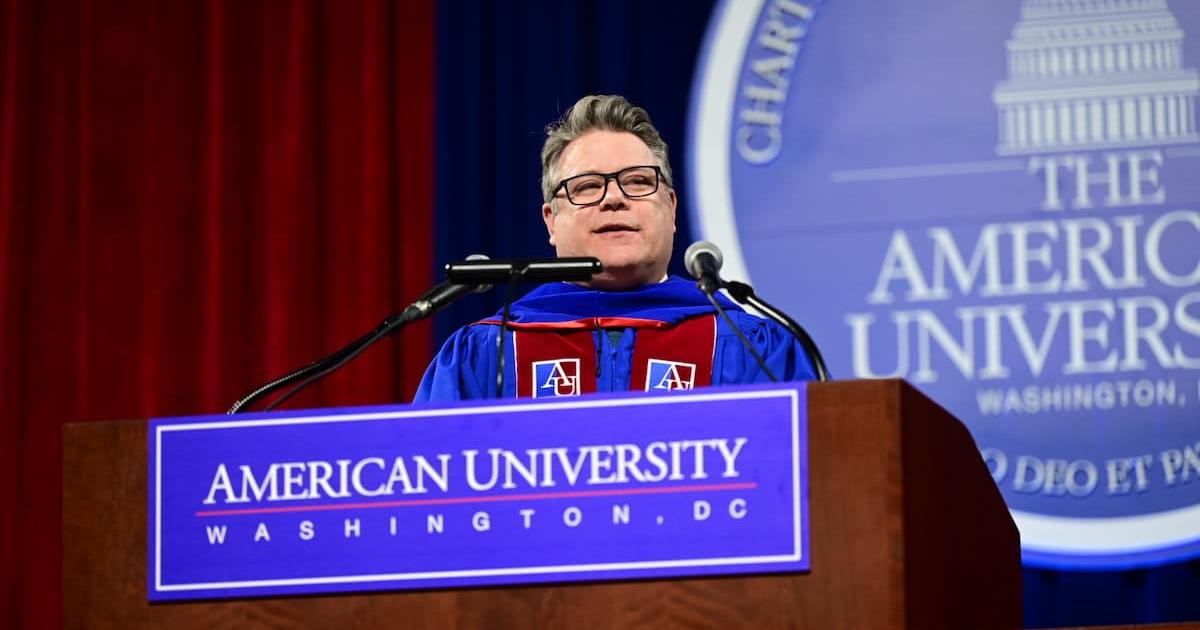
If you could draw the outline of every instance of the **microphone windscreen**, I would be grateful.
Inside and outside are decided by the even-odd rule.
[[[704,272],[704,268],[700,261],[703,256],[711,256],[714,264],[714,271],[719,271],[723,263],[723,257],[718,247],[714,244],[710,242],[701,240],[696,242],[689,246],[685,253],[684,260],[685,267],[692,276],[699,279]]]

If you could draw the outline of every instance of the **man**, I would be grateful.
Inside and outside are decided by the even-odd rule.
[[[676,196],[665,144],[644,110],[617,96],[586,96],[569,109],[559,121],[549,126],[542,152],[543,219],[558,256],[594,256],[602,262],[603,272],[585,284],[543,284],[513,304],[504,342],[505,369],[503,398],[565,396],[601,391],[690,389],[694,387],[770,381],[757,362],[692,281],[667,275],[675,230]],[[499,316],[462,328],[448,340],[428,369],[415,397],[416,401],[495,398]],[[782,326],[747,313],[721,296],[722,306],[780,380],[813,380],[815,372],[799,346]]]

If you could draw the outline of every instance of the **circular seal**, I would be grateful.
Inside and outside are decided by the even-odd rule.
[[[1005,2],[742,0],[723,2],[714,13],[694,83],[689,136],[694,225],[725,252],[725,277],[745,280],[811,330],[838,378],[905,378],[947,408],[968,426],[1020,529],[1025,560],[1032,565],[1067,567],[1143,566],[1200,554],[1200,192],[1197,100],[1200,95],[1200,5],[1167,0],[1010,0]]]

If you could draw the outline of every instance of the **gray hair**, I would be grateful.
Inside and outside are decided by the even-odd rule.
[[[547,126],[546,131],[547,136],[542,149],[542,176],[541,185],[545,203],[551,202],[560,180],[557,164],[562,153],[570,142],[593,130],[601,130],[632,133],[644,142],[650,149],[662,172],[663,180],[667,187],[673,188],[673,180],[668,158],[668,148],[644,109],[634,105],[620,95],[589,95],[580,99],[557,121]]]

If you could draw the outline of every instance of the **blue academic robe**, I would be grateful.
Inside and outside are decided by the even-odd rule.
[[[558,323],[601,318],[627,318],[662,321],[674,325],[687,318],[714,313],[714,309],[693,281],[673,276],[666,281],[629,291],[613,292],[595,290],[567,283],[553,283],[539,286],[511,306],[510,321],[516,323]],[[476,323],[460,329],[448,339],[427,369],[413,402],[495,398],[498,324]],[[815,371],[799,344],[783,326],[746,312],[720,294],[721,305],[778,378],[784,381],[815,380]],[[712,370],[712,386],[771,382],[767,375],[722,318],[717,318]],[[631,365],[638,330],[624,327],[617,337],[602,329],[593,331],[597,359],[596,392],[630,390]],[[504,398],[517,396],[511,328],[504,343],[505,359]]]

